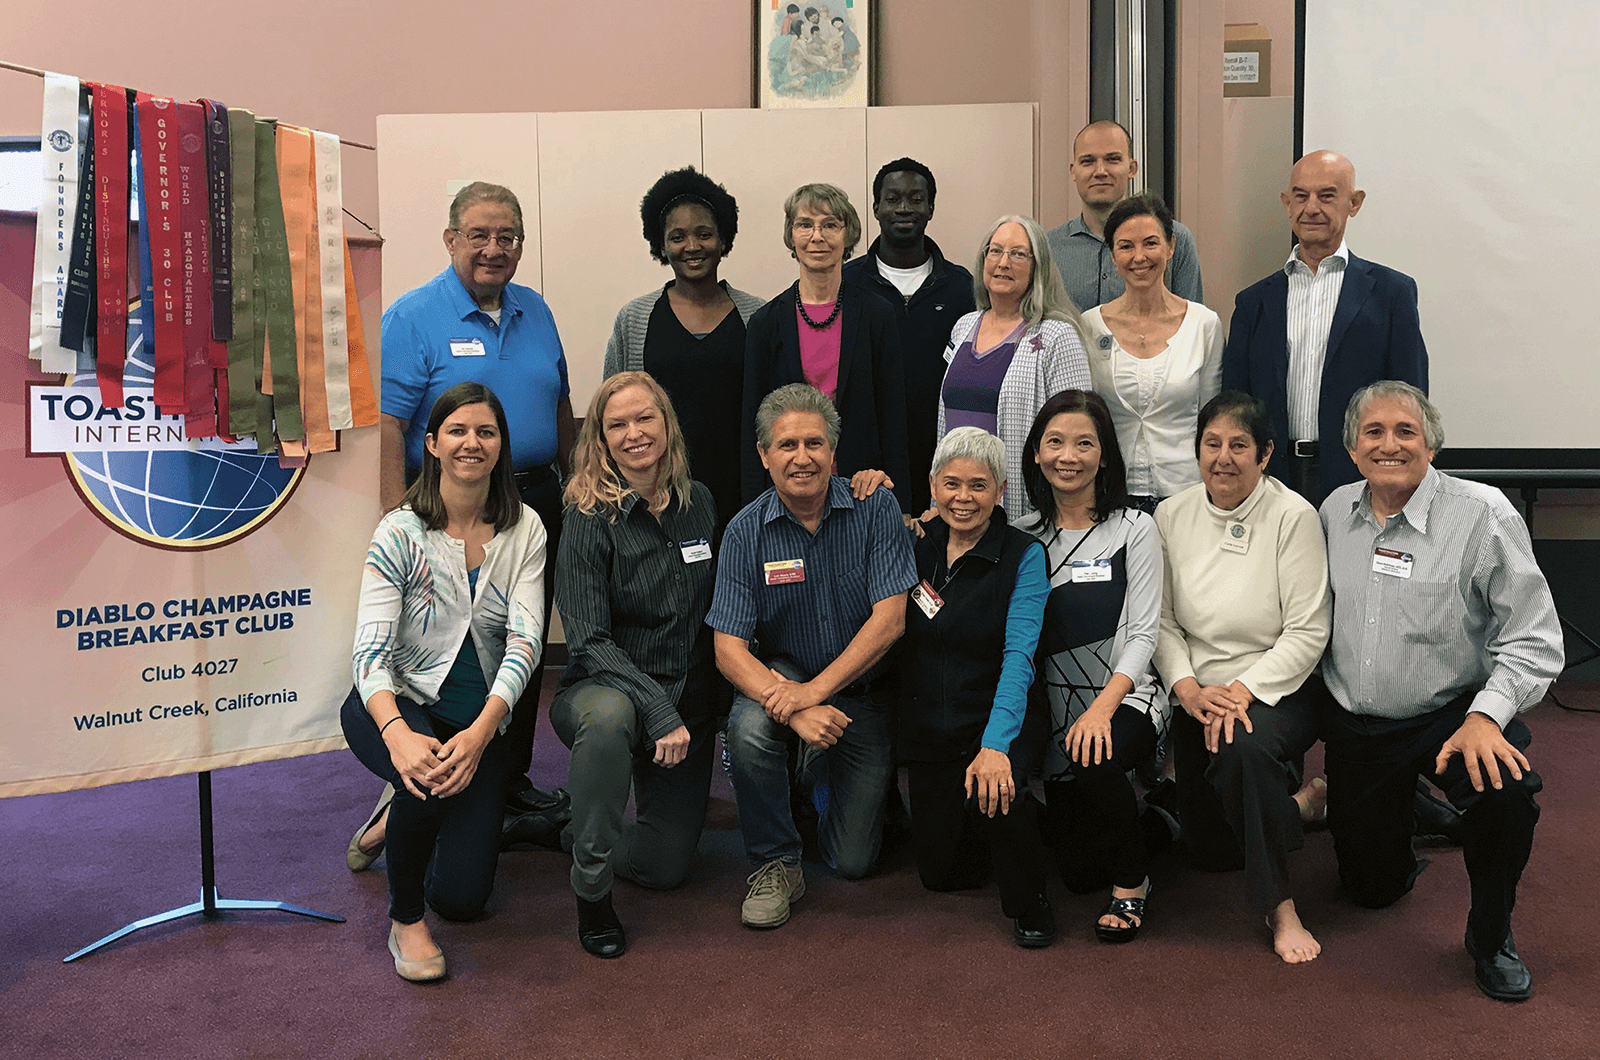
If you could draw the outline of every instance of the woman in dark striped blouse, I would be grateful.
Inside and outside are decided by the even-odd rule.
[[[567,787],[572,797],[572,884],[577,897],[579,939],[585,950],[598,957],[620,957],[627,943],[609,894],[616,874],[650,888],[674,888],[686,875],[706,814],[717,709],[727,694],[713,662],[710,629],[704,622],[713,591],[716,512],[709,489],[690,479],[685,445],[671,401],[650,373],[624,372],[609,377],[595,393],[582,427],[568,484],[555,598],[567,639],[568,663],[550,710],[551,724],[571,752]],[[631,788],[637,816],[623,821]]]

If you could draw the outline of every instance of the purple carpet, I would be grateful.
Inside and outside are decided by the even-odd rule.
[[[1513,1007],[1480,996],[1461,946],[1468,891],[1459,848],[1436,848],[1415,892],[1386,911],[1364,911],[1339,898],[1329,836],[1314,832],[1291,863],[1302,917],[1325,946],[1321,960],[1291,969],[1272,956],[1266,931],[1246,913],[1240,874],[1206,875],[1175,867],[1157,877],[1145,935],[1128,947],[1098,945],[1090,930],[1104,896],[1074,897],[1051,885],[1062,938],[1043,952],[1016,949],[993,892],[941,896],[922,891],[903,847],[867,882],[842,883],[808,862],[808,893],[785,928],[756,934],[737,922],[746,874],[732,801],[719,774],[698,869],[680,891],[661,895],[619,882],[615,899],[631,945],[623,959],[600,962],[578,949],[567,857],[547,851],[504,855],[490,915],[476,924],[435,926],[453,978],[422,988],[398,980],[385,947],[385,862],[360,875],[344,868],[344,846],[376,796],[375,781],[345,752],[215,772],[218,885],[224,898],[283,899],[349,918],[339,925],[272,912],[191,919],[142,932],[69,966],[61,957],[128,922],[196,899],[199,883],[196,780],[191,776],[0,802],[0,833],[8,838],[0,1056],[23,1058],[352,1057],[858,1057],[1421,1058],[1524,1057],[1546,1060],[1600,1056],[1600,964],[1591,883],[1596,867],[1595,718],[1543,704],[1531,714],[1532,758],[1545,780],[1544,812],[1517,919],[1517,941],[1535,976],[1535,998]],[[565,753],[542,718],[534,779],[552,788],[565,778]],[[1600,709],[1600,686],[1562,685],[1568,705]]]

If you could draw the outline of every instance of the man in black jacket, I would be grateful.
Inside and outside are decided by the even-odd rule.
[[[924,234],[934,211],[936,181],[930,170],[920,162],[903,157],[883,165],[873,181],[873,209],[880,233],[862,257],[846,263],[842,275],[848,281],[875,292],[896,308],[904,355],[910,482],[894,484],[897,495],[907,498],[908,510],[924,511],[929,505],[928,477],[936,444],[938,399],[946,366],[944,355],[955,321],[975,308],[972,274],[960,265],[948,262],[934,241]]]

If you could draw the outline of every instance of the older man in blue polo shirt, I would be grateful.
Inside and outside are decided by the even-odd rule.
[[[470,379],[493,389],[505,408],[516,484],[523,501],[538,514],[546,530],[545,614],[549,614],[555,578],[550,568],[558,549],[561,524],[561,467],[567,466],[576,436],[563,349],[550,308],[534,289],[512,283],[523,251],[524,223],[517,196],[504,186],[474,181],[454,195],[443,240],[452,264],[436,277],[397,298],[383,314],[380,437],[380,502],[386,510],[397,505],[421,468],[427,421],[436,398],[451,386]],[[383,849],[388,789],[371,817],[351,841],[346,858],[353,871],[365,868]],[[539,668],[528,685],[528,707],[514,711],[508,737],[517,742],[524,774],[531,762],[537,704],[546,652],[541,652]],[[526,814],[549,811],[552,799],[521,777],[508,801],[508,827]],[[512,828],[508,841],[524,839]]]
[[[916,582],[912,545],[893,497],[886,489],[856,500],[847,481],[830,474],[840,427],[838,414],[827,397],[806,384],[790,384],[768,394],[757,411],[758,453],[774,485],[734,517],[727,526],[708,625],[713,626],[717,666],[738,690],[727,729],[732,776],[747,853],[757,867],[740,914],[744,925],[773,928],[788,921],[791,904],[803,895],[802,846],[790,809],[790,752],[798,739],[801,776],[814,782],[819,844],[830,866],[846,878],[861,878],[871,870],[881,843],[883,795],[893,771],[890,705],[881,660],[904,630],[906,593]]]

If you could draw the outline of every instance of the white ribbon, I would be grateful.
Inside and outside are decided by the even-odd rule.
[[[43,372],[68,374],[77,370],[78,353],[59,344],[75,215],[79,200],[78,78],[67,75],[46,73],[41,133],[43,192],[38,213],[30,319],[30,358],[40,363]]]
[[[344,265],[344,230],[342,220],[341,160],[339,139],[335,134],[313,131],[314,154],[313,163],[316,200],[316,234],[320,257],[321,305],[325,386],[330,426],[335,431],[354,427],[351,402]]]

